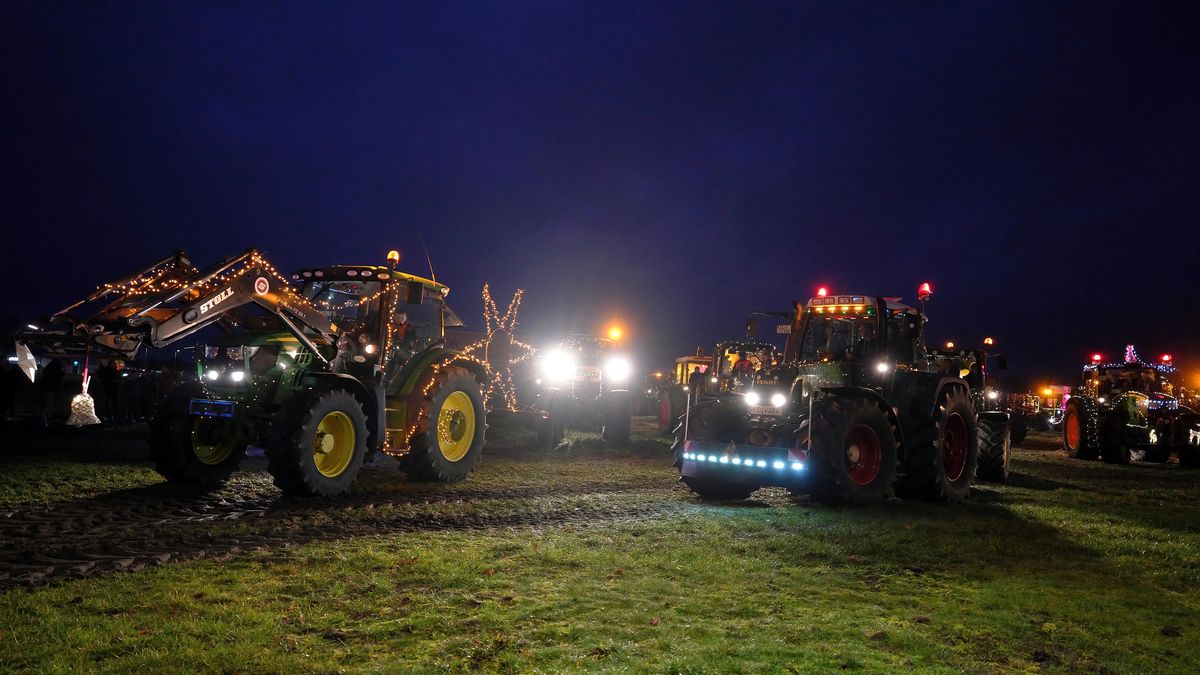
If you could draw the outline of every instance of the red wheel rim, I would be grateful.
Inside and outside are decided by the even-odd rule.
[[[866,424],[859,424],[852,428],[847,438],[845,456],[850,478],[856,484],[865,486],[875,481],[880,472],[882,461],[881,443],[874,429]]]
[[[967,431],[967,426],[963,417],[958,413],[953,413],[947,420],[943,432],[942,453],[943,465],[947,479],[952,481],[956,480],[962,476],[966,464],[968,444]]]
[[[1068,410],[1066,414],[1066,419],[1064,423],[1065,438],[1068,448],[1072,450],[1078,448],[1081,434],[1080,426],[1078,416],[1074,410]]]

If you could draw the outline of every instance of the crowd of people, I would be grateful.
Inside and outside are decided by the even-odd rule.
[[[38,369],[35,381],[30,382],[17,365],[6,363],[0,377],[0,414],[4,422],[31,421],[46,427],[61,423],[66,419],[70,400],[82,391],[82,373],[78,366],[65,364],[61,359],[49,359]],[[103,423],[117,425],[141,422],[150,419],[160,393],[169,390],[179,381],[181,375],[168,365],[156,370],[128,367],[122,361],[106,360],[90,367],[91,380],[87,393],[94,399],[97,416]]]

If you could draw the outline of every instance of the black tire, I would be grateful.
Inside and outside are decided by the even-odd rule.
[[[977,466],[978,438],[974,408],[966,391],[958,387],[952,387],[943,391],[933,413],[916,426],[908,446],[907,473],[898,486],[902,496],[951,503],[959,502],[967,497]]]
[[[1101,426],[1100,453],[1102,460],[1107,464],[1129,465],[1132,460],[1132,451],[1125,438],[1125,425],[1122,417],[1116,414],[1107,416]]]
[[[819,501],[827,503],[867,504],[882,501],[892,493],[897,471],[898,442],[896,430],[886,409],[875,401],[864,398],[835,398],[822,401],[815,406],[811,423],[812,439],[809,450],[809,460],[812,473],[811,495]]]
[[[1068,400],[1062,424],[1063,448],[1070,458],[1088,460],[1098,459],[1100,455],[1100,445],[1098,413],[1095,402],[1090,398],[1082,396],[1074,396]]]
[[[984,412],[979,414],[977,421],[978,435],[978,455],[976,477],[981,481],[1001,483],[1006,482],[1008,477],[1011,453],[1011,427],[1007,412]]]
[[[422,422],[423,429],[413,436],[409,452],[401,458],[401,468],[413,480],[434,482],[455,482],[463,480],[474,470],[484,444],[486,429],[486,414],[480,384],[470,372],[461,368],[447,368],[438,374],[436,383],[428,396]]]
[[[199,384],[186,384],[177,388],[160,401],[151,424],[150,452],[156,471],[170,482],[190,484],[214,484],[224,482],[238,467],[245,453],[247,442],[240,436],[232,418],[201,417],[189,414],[190,399],[205,397]]]
[[[630,391],[609,391],[602,402],[604,406],[605,418],[601,435],[602,439],[611,444],[619,446],[629,446],[631,434],[631,407]]]
[[[288,495],[310,497],[331,497],[344,493],[354,482],[366,456],[368,435],[366,418],[361,401],[343,389],[314,389],[295,395],[277,414],[273,421],[267,450],[268,470],[273,476],[275,485]]]
[[[1029,428],[1027,416],[1023,413],[1010,414],[1010,421],[1009,425],[1010,431],[1010,442],[1011,446],[1019,446],[1027,437]]]
[[[741,483],[721,482],[685,477],[681,477],[681,481],[694,493],[706,500],[723,501],[743,500],[749,497],[758,487]]]

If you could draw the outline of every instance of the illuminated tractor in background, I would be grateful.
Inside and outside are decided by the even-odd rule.
[[[1037,389],[1038,408],[1031,420],[1031,425],[1034,430],[1043,432],[1052,431],[1056,432],[1060,430],[1065,413],[1065,405],[1072,393],[1072,387],[1067,385],[1057,385],[1052,384],[1042,386]]]
[[[755,327],[759,318],[767,317],[786,322],[778,326],[778,333],[785,334],[790,327],[791,313],[766,311],[757,311],[748,313],[745,338],[720,342],[715,345],[711,356],[704,355],[703,348],[698,346],[695,354],[676,358],[674,370],[666,385],[659,388],[659,430],[665,433],[672,432],[686,409],[689,397],[694,402],[703,397],[717,397],[749,387],[753,382],[756,373],[775,364],[778,358],[777,345],[755,338]],[[694,376],[698,370],[702,377]]]
[[[181,252],[126,280],[103,286],[92,296],[54,315],[48,329],[24,333],[19,338],[35,352],[48,356],[96,352],[131,358],[140,347],[161,348],[212,326],[222,333],[196,349],[196,381],[186,381],[164,395],[151,426],[151,453],[157,469],[169,481],[183,483],[221,483],[235,471],[250,445],[264,449],[276,485],[289,494],[326,497],[348,490],[368,455],[379,451],[398,457],[403,471],[416,480],[449,482],[464,479],[474,469],[483,445],[486,422],[482,394],[486,373],[484,364],[444,347],[444,327],[456,323],[444,300],[450,289],[438,282],[395,270],[400,254],[389,253],[389,266],[345,265],[305,268],[287,279],[253,249],[198,271]]]
[[[1105,363],[1101,354],[1094,354],[1090,363],[1083,367],[1083,384],[1067,399],[1062,428],[1063,447],[1070,457],[1081,459],[1103,459],[1106,463],[1127,464],[1134,460],[1160,463],[1168,461],[1174,451],[1182,465],[1195,466],[1200,463],[1200,414],[1178,402],[1169,376],[1176,372],[1170,355],[1163,355],[1159,363],[1147,363],[1139,359],[1133,346],[1128,345],[1123,362]]]
[[[922,337],[926,319],[922,311],[891,298],[826,293],[821,289],[817,296],[795,306],[781,363],[759,372],[752,387],[727,398],[697,401],[676,429],[675,461],[685,485],[706,499],[742,499],[761,486],[781,486],[826,502],[865,503],[881,501],[895,491],[902,496],[951,502],[966,498],[975,475],[979,441],[972,387],[957,373],[944,372],[946,366],[925,348]],[[918,292],[923,303],[932,293],[927,283]],[[1004,417],[1002,412],[977,414]]]
[[[686,410],[693,383],[700,381],[701,377],[692,377],[697,372],[706,377],[712,362],[712,357],[704,355],[702,347],[698,346],[694,354],[677,357],[664,387],[660,387],[658,422],[660,432],[668,433],[673,431],[678,420]]]
[[[957,375],[963,378],[971,388],[972,402],[978,414],[979,451],[976,474],[980,480],[991,482],[1004,482],[1008,479],[1011,456],[1011,446],[1024,440],[1028,430],[1024,420],[1009,410],[1001,390],[998,372],[1008,369],[1006,355],[989,353],[995,342],[990,337],[984,339],[984,348],[964,348],[951,341],[946,342],[943,348],[932,351],[940,372]]]
[[[600,428],[603,440],[616,445],[626,445],[630,442],[632,407],[632,362],[617,344],[621,334],[614,329],[607,338],[590,335],[572,335],[563,340],[559,345],[540,354],[538,363],[541,405],[546,415],[540,433],[542,443],[552,448],[561,444],[566,428]]]

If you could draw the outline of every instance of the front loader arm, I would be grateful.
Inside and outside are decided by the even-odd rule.
[[[142,345],[160,348],[187,337],[208,326],[219,323],[231,328],[238,324],[238,309],[254,303],[275,316],[308,348],[325,361],[312,338],[317,336],[332,343],[336,327],[308,301],[297,293],[292,287],[258,251],[251,249],[226,259],[203,271],[197,271],[181,252],[124,281],[104,285],[86,299],[55,314],[51,321],[70,324],[62,331],[25,331],[17,339],[51,353],[78,353],[92,344],[130,356]],[[68,316],[67,312],[110,295],[118,296],[84,321]]]

